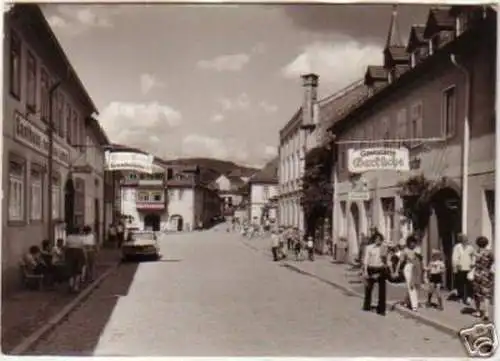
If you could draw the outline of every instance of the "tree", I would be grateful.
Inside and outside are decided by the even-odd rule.
[[[311,150],[306,156],[305,168],[304,175],[302,179],[302,186],[301,205],[303,206],[307,234],[314,234],[317,227],[320,226],[325,218],[329,218],[332,208],[332,199],[333,189],[331,181],[332,159],[330,150],[326,147],[318,147]]]

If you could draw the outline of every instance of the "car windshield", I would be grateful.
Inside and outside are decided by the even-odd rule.
[[[148,232],[135,232],[132,234],[132,238],[136,240],[136,239],[145,240],[155,240],[155,236],[154,233]]]

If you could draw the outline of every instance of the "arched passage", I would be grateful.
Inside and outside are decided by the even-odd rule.
[[[155,213],[149,213],[145,215],[144,220],[144,228],[146,229],[150,229],[154,231],[160,231],[160,225],[161,219],[159,214]]]
[[[183,218],[181,215],[175,214],[170,217],[171,228],[174,229],[178,231],[182,231],[183,229]]]
[[[449,185],[442,187],[434,192],[430,200],[430,206],[433,211],[430,217],[435,217],[435,222],[436,226],[434,230],[430,226],[429,235],[429,242],[428,257],[432,248],[439,248],[443,253],[447,271],[446,276],[446,286],[449,290],[453,288],[452,253],[458,235],[461,231],[461,202],[458,189]]]
[[[72,233],[74,231],[75,223],[75,216],[74,218],[75,212],[75,189],[72,177],[68,175],[68,178],[65,184],[64,191],[65,216],[66,230],[68,234]]]

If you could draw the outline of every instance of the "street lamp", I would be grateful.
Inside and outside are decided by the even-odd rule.
[[[54,139],[53,135],[54,131],[53,108],[53,99],[55,92],[62,82],[56,81],[49,89],[48,95],[49,97],[48,130],[48,165],[47,169],[48,177],[48,187],[49,191],[48,204],[48,217],[47,228],[48,239],[53,245],[54,239],[53,216],[53,200],[52,198],[53,194],[52,190],[53,180],[53,157]]]

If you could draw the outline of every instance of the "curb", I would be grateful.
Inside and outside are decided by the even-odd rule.
[[[15,356],[20,356],[30,349],[41,339],[51,331],[59,324],[81,303],[92,294],[91,293],[112,273],[117,269],[120,263],[117,263],[112,266],[89,285],[68,304],[41,327],[23,340],[9,352],[10,355]]]
[[[390,310],[392,310],[405,317],[411,318],[421,323],[434,328],[453,337],[459,338],[459,332],[455,328],[450,326],[435,319],[422,315],[417,312],[412,311],[401,305],[388,302],[386,307]],[[314,278],[333,287],[342,291],[347,295],[362,298],[364,297],[364,295],[339,282],[333,282],[317,275],[303,270],[296,266],[287,262],[283,262],[282,265],[296,272],[306,276]],[[265,254],[266,252],[254,246],[249,244],[244,240],[241,242],[250,248],[260,252],[260,253]]]
[[[416,320],[421,323],[434,328],[453,337],[459,338],[459,332],[454,328],[446,324],[413,311],[406,308],[401,305],[387,302],[387,308],[395,311],[401,315]],[[338,282],[333,282],[311,273],[303,270],[286,262],[283,265],[299,273],[319,280],[345,292],[346,294],[360,298],[364,298],[364,295],[351,289],[351,288]]]

